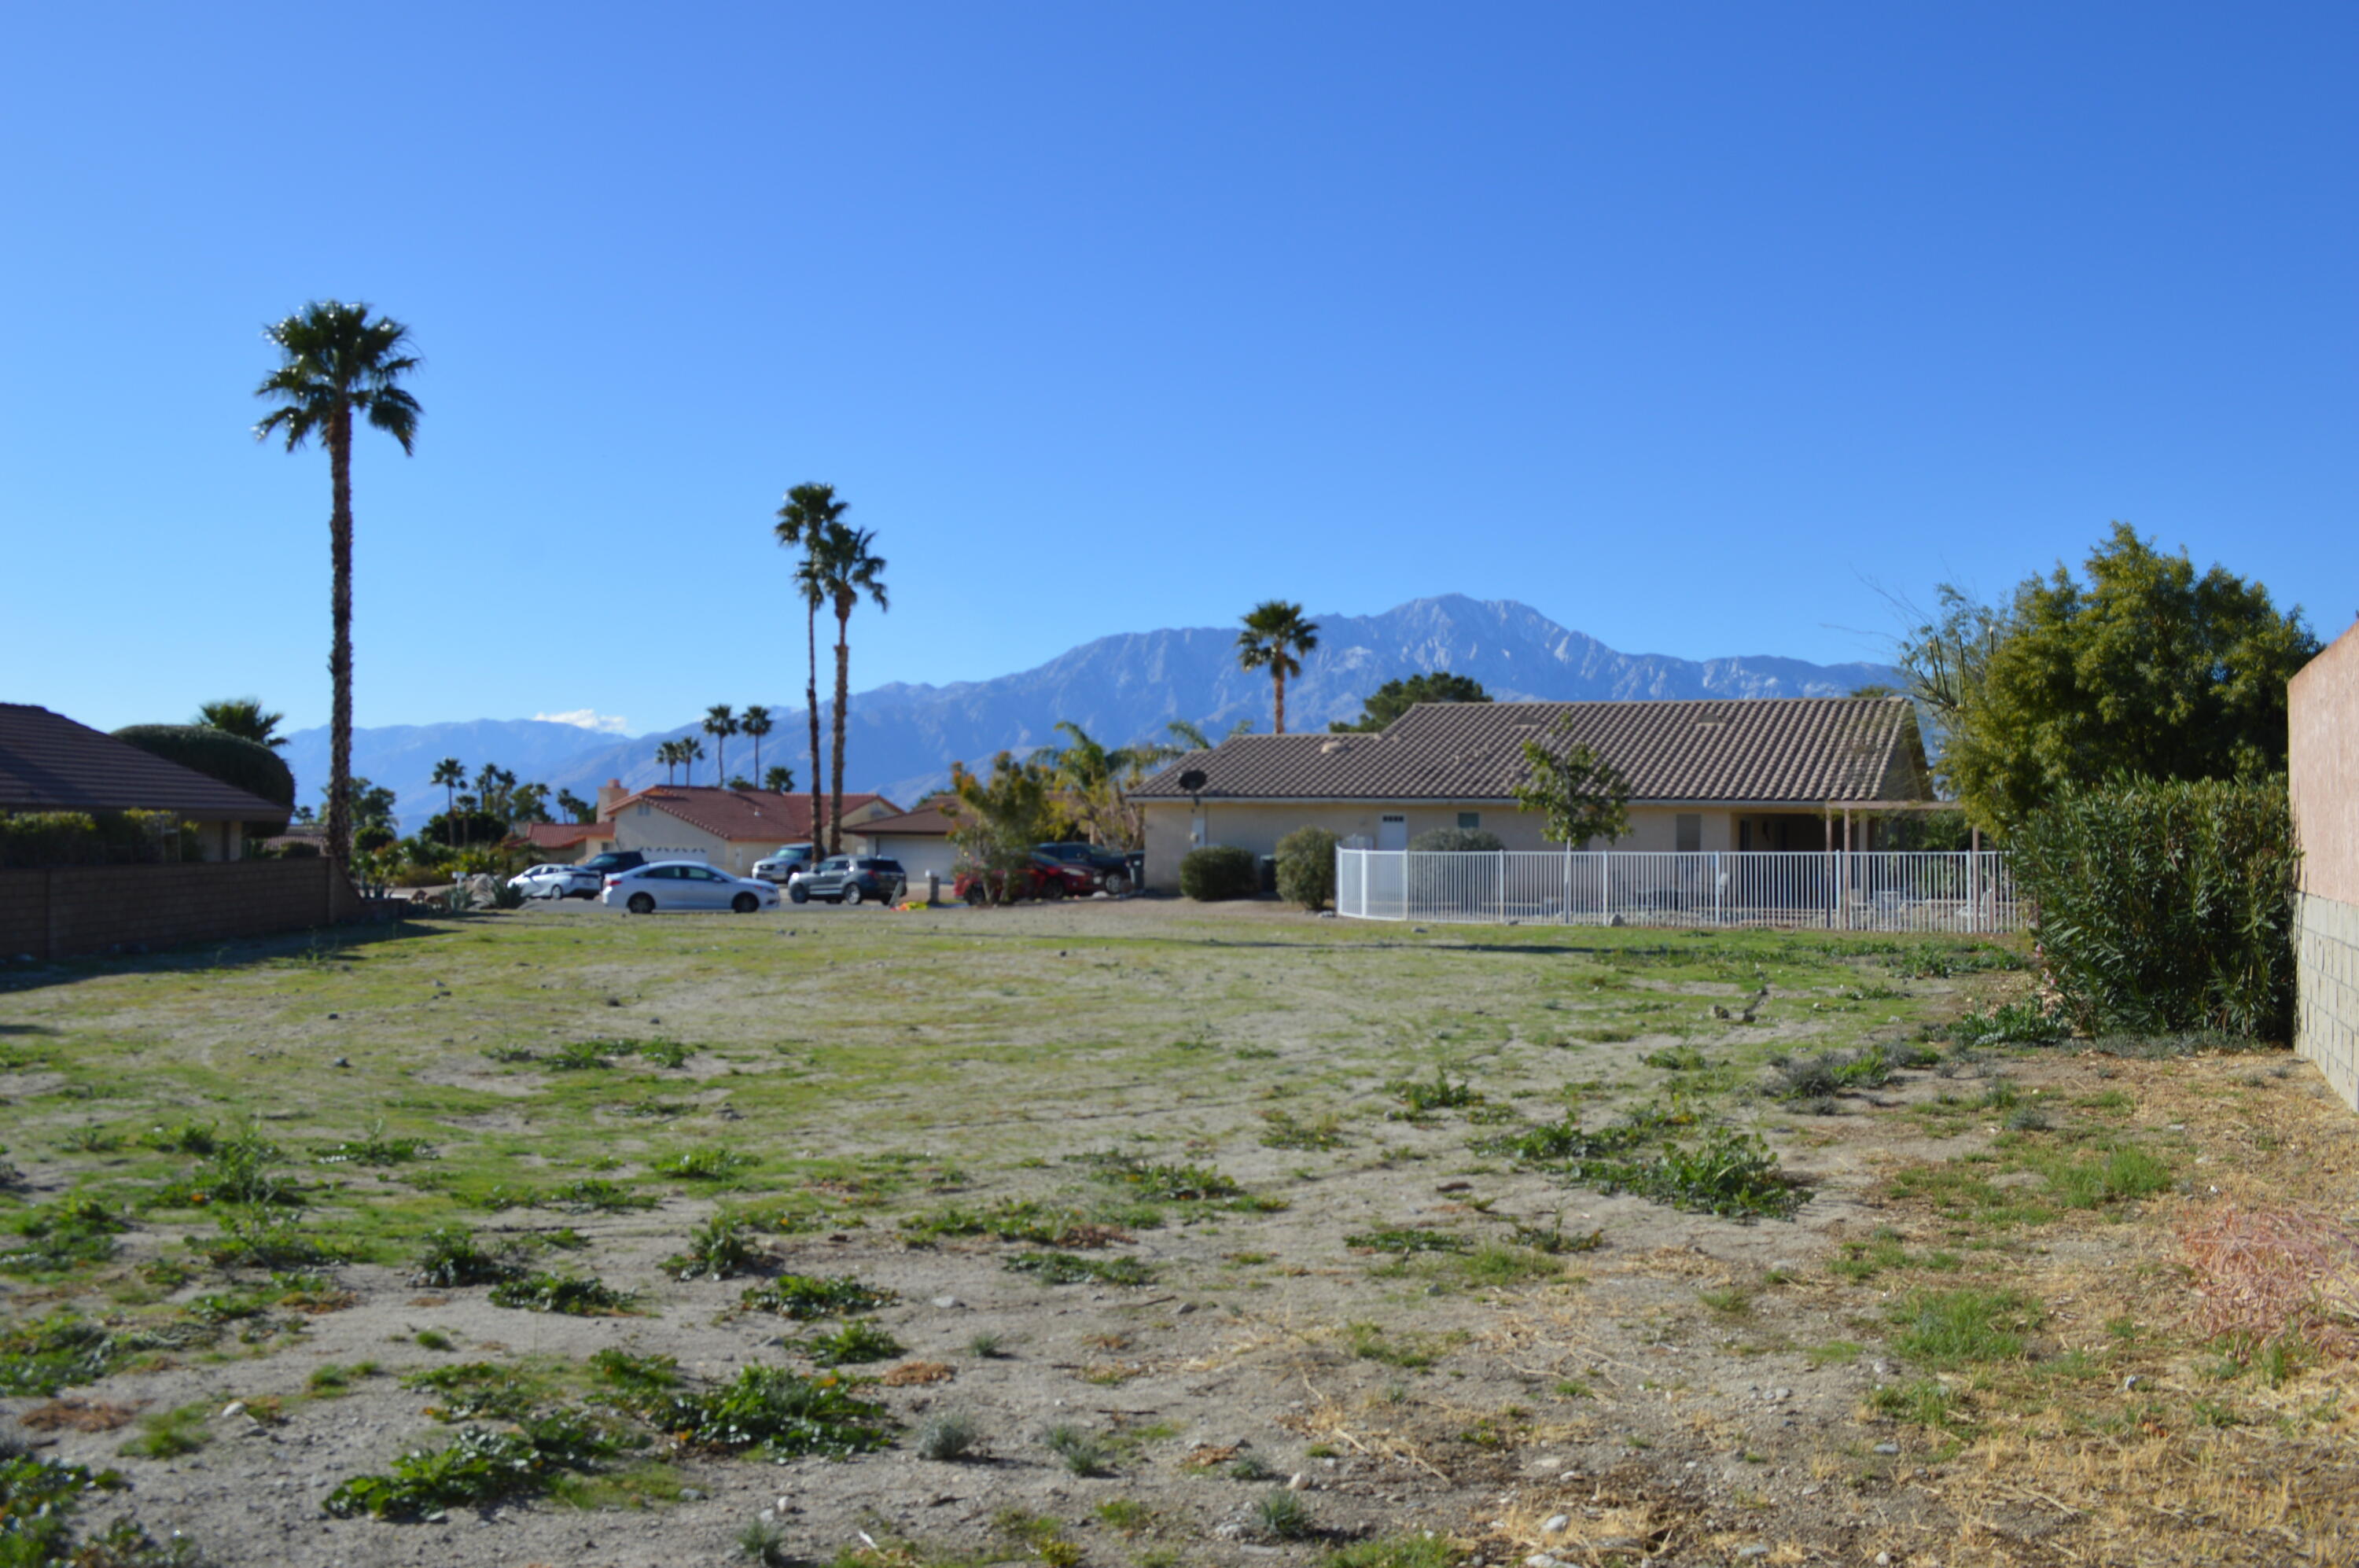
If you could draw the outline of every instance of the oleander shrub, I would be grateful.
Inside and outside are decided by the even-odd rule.
[[[1279,897],[1306,909],[1317,911],[1332,902],[1335,895],[1336,852],[1341,841],[1336,833],[1323,828],[1303,827],[1280,839],[1277,846],[1277,876]]]
[[[1191,849],[1181,859],[1180,872],[1180,889],[1184,896],[1196,901],[1220,901],[1254,898],[1260,892],[1256,859],[1248,850],[1234,846],[1210,845]]]
[[[2036,907],[2038,941],[2069,1018],[2078,1029],[2158,1033],[2207,1030],[2274,1040],[2288,1038],[2294,1010],[2295,968],[2291,934],[2298,862],[2284,776],[2250,780],[2137,780],[2072,791],[2031,814],[2015,836],[2019,892]]]
[[[113,732],[114,738],[254,795],[281,810],[271,816],[245,823],[248,837],[266,837],[284,832],[295,803],[295,782],[290,768],[278,753],[268,746],[205,724],[134,724]]]

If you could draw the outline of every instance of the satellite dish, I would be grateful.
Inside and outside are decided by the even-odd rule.
[[[1201,769],[1190,769],[1181,774],[1178,782],[1181,789],[1191,793],[1201,791],[1208,782],[1207,775]]]

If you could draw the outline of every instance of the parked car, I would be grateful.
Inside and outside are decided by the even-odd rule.
[[[751,874],[766,881],[783,886],[790,882],[797,873],[811,868],[816,859],[815,846],[810,843],[781,844],[774,854],[755,863]]]
[[[724,909],[745,914],[779,905],[778,889],[766,882],[728,875],[701,863],[679,861],[642,866],[605,877],[600,902],[636,914],[690,909]]]
[[[1008,901],[1087,897],[1100,888],[1103,883],[1093,866],[1065,862],[1047,855],[1035,853],[1028,865],[1011,871],[1006,895]],[[953,884],[953,896],[973,906],[990,901],[983,873],[970,866],[960,868]]]
[[[584,866],[557,864],[534,866],[511,877],[507,885],[529,898],[595,898],[603,887],[603,876]]]
[[[794,877],[788,885],[788,897],[798,904],[816,898],[852,906],[871,900],[886,903],[898,902],[907,887],[907,877],[898,861],[875,857],[832,856]]]
[[[647,863],[645,854],[636,850],[603,852],[582,863],[580,868],[597,875],[603,877],[639,867]]]
[[[1065,865],[1089,867],[1096,873],[1098,886],[1110,895],[1118,896],[1128,891],[1136,880],[1129,855],[1118,850],[1078,842],[1044,843],[1036,846],[1036,854]]]

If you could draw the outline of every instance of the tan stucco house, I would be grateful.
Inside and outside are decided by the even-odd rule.
[[[776,853],[782,845],[811,841],[810,795],[720,788],[661,785],[633,792],[612,780],[598,792],[599,825],[612,834],[591,837],[585,844],[622,850],[637,850],[652,859],[690,857],[740,876],[749,875],[754,863]],[[872,819],[899,814],[899,808],[880,794],[846,792],[842,800],[847,852],[857,835],[853,831]]]
[[[1488,830],[1509,849],[1548,849],[1544,818],[1519,809],[1513,796],[1525,777],[1524,742],[1556,737],[1560,722],[1630,781],[1629,832],[1605,849],[1675,851],[1814,851],[1841,846],[1848,826],[1854,849],[1875,848],[1880,832],[1870,812],[1920,805],[1931,799],[1926,761],[1911,705],[1905,698],[1418,704],[1379,734],[1242,735],[1178,759],[1129,795],[1146,817],[1147,887],[1176,890],[1180,858],[1196,844],[1226,844],[1270,855],[1280,837],[1302,826],[1321,826],[1364,847],[1397,850],[1429,829],[1451,827]]]

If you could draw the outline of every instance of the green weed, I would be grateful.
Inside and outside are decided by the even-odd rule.
[[[748,1226],[743,1218],[725,1214],[715,1214],[691,1230],[686,1250],[665,1259],[662,1268],[673,1279],[683,1281],[699,1279],[722,1280],[752,1270],[766,1256],[748,1237]]]
[[[1014,1255],[1005,1259],[1003,1267],[1011,1271],[1030,1274],[1049,1285],[1095,1282],[1116,1286],[1145,1286],[1155,1279],[1153,1268],[1132,1257],[1093,1258],[1060,1251],[1037,1251]]]
[[[497,1307],[582,1316],[625,1315],[635,1311],[635,1298],[628,1293],[614,1290],[594,1278],[540,1272],[498,1284],[490,1291],[488,1300]]]
[[[823,1367],[864,1364],[890,1359],[903,1354],[904,1346],[887,1332],[867,1323],[851,1322],[806,1342],[804,1346],[814,1361]]]
[[[2039,1326],[2045,1313],[2038,1300],[2014,1290],[1969,1289],[1914,1293],[1893,1309],[1892,1316],[1900,1326],[1892,1342],[1901,1355],[1935,1368],[2020,1359],[2026,1349],[2025,1334]]]
[[[891,1291],[864,1285],[853,1277],[820,1277],[783,1274],[762,1285],[746,1289],[740,1300],[744,1310],[769,1312],[792,1320],[803,1321],[867,1312],[898,1299]]]

